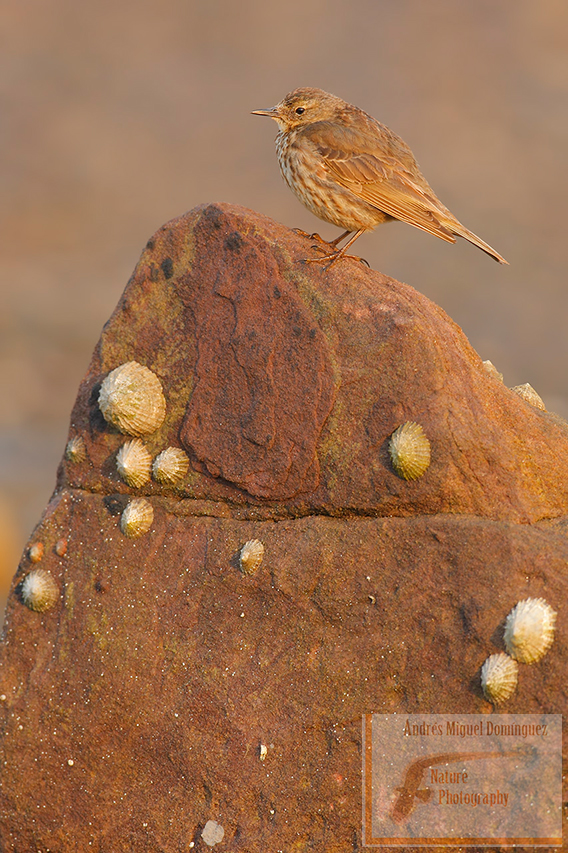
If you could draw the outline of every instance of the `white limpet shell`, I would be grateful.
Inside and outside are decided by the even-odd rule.
[[[262,763],[265,760],[268,753],[268,748],[266,744],[262,743],[259,746],[259,758]]]
[[[179,448],[169,447],[158,455],[154,461],[152,469],[154,479],[161,484],[166,485],[175,485],[183,480],[189,469],[189,459],[186,453]]]
[[[542,598],[528,598],[517,603],[506,619],[504,634],[504,640],[508,653],[519,662],[531,664],[540,660],[548,650],[553,643],[557,612]]]
[[[389,444],[389,450],[393,467],[398,476],[407,480],[413,480],[422,476],[430,465],[431,453],[430,443],[421,425],[414,422],[406,422],[395,430],[391,436]]]
[[[486,698],[494,704],[499,704],[509,699],[517,687],[518,671],[518,665],[516,661],[504,653],[490,655],[484,663],[481,670],[481,685]]]
[[[48,610],[55,604],[59,597],[59,590],[57,585],[51,574],[41,569],[37,569],[30,572],[25,578],[21,587],[21,596],[25,605],[32,610],[39,612],[43,612]]]
[[[529,383],[526,383],[512,387],[511,390],[515,392],[531,405],[544,411],[546,411],[546,407],[541,397]]]
[[[149,482],[151,474],[152,458],[151,454],[140,439],[136,438],[129,441],[122,445],[117,454],[116,461],[117,469],[121,477],[128,485],[138,488]]]
[[[121,518],[121,529],[124,534],[132,539],[143,535],[148,532],[153,522],[154,512],[152,505],[143,498],[135,498],[128,503],[123,512]]]
[[[263,560],[265,549],[263,544],[260,540],[254,539],[246,542],[241,549],[239,556],[240,567],[244,574],[250,575],[255,573],[260,566]]]
[[[503,374],[497,370],[497,369],[490,360],[483,361],[483,366],[486,372],[490,375],[502,382],[503,382]]]
[[[223,828],[220,824],[213,820],[206,821],[206,823],[202,832],[202,837],[205,843],[209,846],[214,846],[222,841],[225,833]]]
[[[65,456],[68,461],[75,464],[85,461],[86,457],[86,448],[84,440],[79,434],[70,439],[66,447]]]
[[[99,394],[99,407],[106,421],[125,434],[136,436],[148,435],[156,431],[163,423],[166,411],[166,404],[160,380],[151,370],[135,361],[131,361],[122,365],[110,372],[102,383]]]

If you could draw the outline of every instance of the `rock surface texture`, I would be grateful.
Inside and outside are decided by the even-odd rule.
[[[361,848],[361,720],[363,713],[492,713],[480,687],[479,670],[488,655],[503,651],[503,620],[519,599],[543,597],[559,612],[556,641],[540,663],[519,668],[519,688],[503,708],[512,713],[567,713],[566,639],[563,614],[568,574],[568,428],[560,419],[530,404],[489,374],[459,328],[437,307],[414,290],[348,259],[327,270],[303,260],[316,254],[311,241],[243,208],[212,203],[161,227],[149,242],[117,308],[105,327],[71,415],[70,439],[81,437],[85,448],[61,462],[55,494],[32,537],[16,574],[6,616],[0,681],[1,751],[0,849],[5,853],[40,850],[157,853],[214,850],[244,853],[353,853]],[[184,450],[190,463],[173,482],[157,483],[146,468],[139,488],[128,485],[116,470],[116,455],[130,437],[105,422],[97,403],[101,383],[113,369],[136,360],[159,378],[166,402],[165,418],[157,430],[140,438],[154,460],[168,446]],[[420,423],[431,445],[431,464],[420,478],[407,482],[393,471],[388,438],[404,422]],[[26,608],[20,591],[26,575],[39,568],[54,577],[60,597],[46,611]],[[125,536],[121,516],[132,497],[144,498],[154,511],[148,532]],[[264,544],[262,560],[251,572],[241,571],[239,551],[251,539]]]

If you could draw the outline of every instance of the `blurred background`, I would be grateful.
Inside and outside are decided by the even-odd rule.
[[[57,465],[64,450],[71,407],[103,324],[111,313],[148,238],[162,223],[205,201],[227,201],[250,207],[276,219],[332,239],[339,231],[318,221],[302,207],[281,180],[274,151],[275,123],[250,115],[251,109],[270,107],[298,85],[318,86],[353,102],[394,129],[411,146],[428,181],[452,212],[511,262],[504,268],[462,240],[454,247],[407,226],[392,223],[359,240],[356,249],[378,270],[409,283],[442,306],[464,331],[483,359],[491,359],[510,385],[531,382],[549,408],[568,418],[568,315],[566,205],[568,194],[568,4],[563,0],[354,0],[289,0],[285,3],[253,0],[3,0],[0,24],[0,576],[3,590],[16,569],[19,553],[53,490]]]

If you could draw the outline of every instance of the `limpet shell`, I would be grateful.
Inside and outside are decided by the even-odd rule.
[[[406,422],[395,430],[391,436],[389,444],[389,450],[393,467],[398,476],[407,480],[413,480],[421,477],[430,465],[431,452],[430,443],[421,425],[414,422]]]
[[[44,546],[42,542],[36,542],[29,548],[28,555],[31,562],[34,563],[40,562],[42,560],[44,553]]]
[[[205,825],[201,834],[203,840],[208,846],[212,847],[219,843],[223,840],[225,832],[223,827],[217,822],[213,820],[208,820]]]
[[[116,461],[117,469],[122,479],[129,485],[137,488],[149,482],[152,463],[152,458],[150,453],[141,440],[137,438],[129,441],[122,445],[117,454]]]
[[[503,382],[503,374],[497,370],[497,369],[490,360],[483,361],[483,366],[487,373],[502,382]]]
[[[129,537],[134,538],[141,536],[149,530],[153,522],[154,512],[152,505],[143,498],[134,498],[126,506],[121,516],[121,529],[124,534]]]
[[[69,462],[77,464],[86,460],[86,448],[84,440],[81,435],[76,435],[68,441],[65,452],[65,457]]]
[[[59,590],[57,585],[51,574],[41,569],[35,569],[28,574],[23,581],[21,588],[21,596],[25,605],[32,610],[39,612],[44,612],[51,608],[59,598]]]
[[[529,383],[526,383],[512,387],[511,390],[515,392],[531,405],[544,411],[546,411],[546,407],[541,397]]]
[[[57,556],[62,557],[67,553],[68,544],[66,539],[62,538],[56,542],[55,549],[54,549]]]
[[[484,663],[481,670],[481,685],[486,698],[494,704],[499,704],[507,700],[514,692],[517,686],[518,672],[518,665],[516,661],[504,653],[490,655]]]
[[[528,598],[517,603],[507,617],[504,632],[504,640],[508,653],[519,662],[531,664],[541,659],[553,643],[556,618],[557,614],[551,606],[542,598]]]
[[[265,549],[263,544],[260,540],[254,539],[246,542],[241,549],[239,556],[240,567],[244,574],[250,575],[255,573],[260,566],[263,560]]]
[[[99,407],[106,421],[123,433],[135,436],[147,435],[156,431],[164,421],[166,410],[166,404],[160,380],[151,370],[135,361],[131,361],[122,365],[111,371],[102,383],[99,394]]]
[[[154,461],[152,468],[154,479],[161,484],[166,485],[174,485],[183,480],[189,469],[189,459],[186,453],[179,448],[169,447],[158,455]]]

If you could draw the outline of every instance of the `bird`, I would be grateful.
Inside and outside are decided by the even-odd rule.
[[[398,220],[414,226],[447,242],[456,243],[456,236],[466,239],[502,264],[509,264],[498,252],[462,224],[440,201],[424,177],[409,146],[389,128],[359,108],[334,95],[317,88],[302,87],[290,92],[273,108],[253,110],[251,114],[266,116],[276,121],[279,129],[276,138],[277,156],[283,179],[302,203],[319,218],[344,230],[340,236],[327,244],[333,248],[333,253],[306,260],[313,262],[330,261],[329,266],[341,258],[352,256],[345,253],[361,235],[387,221]],[[337,245],[347,237],[347,241],[340,250]]]

